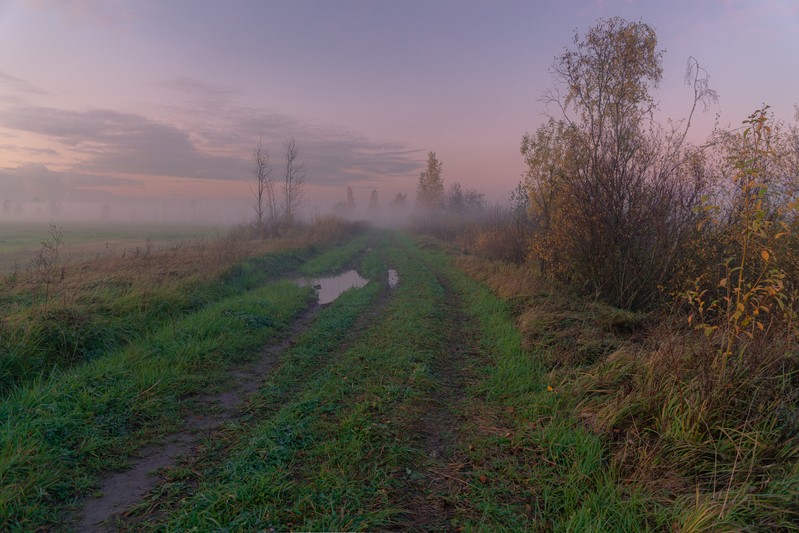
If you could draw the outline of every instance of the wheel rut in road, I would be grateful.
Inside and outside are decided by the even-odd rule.
[[[238,419],[248,411],[245,400],[260,389],[265,379],[272,373],[301,335],[310,328],[315,318],[328,305],[316,305],[294,322],[288,338],[265,349],[258,361],[231,371],[234,385],[222,393],[195,398],[193,411],[184,421],[183,429],[164,438],[160,443],[140,449],[129,470],[111,474],[101,482],[102,497],[88,500],[80,514],[75,513],[71,526],[77,531],[106,531],[133,530],[140,524],[157,522],[171,503],[154,500],[146,511],[139,505],[148,501],[148,494],[157,491],[157,487],[167,479],[162,475],[153,475],[156,470],[181,464],[195,455],[210,436],[216,438],[224,431],[223,424],[234,419]],[[346,351],[348,345],[371,326],[383,312],[390,299],[391,292],[386,284],[373,300],[368,310],[358,317],[345,338],[339,339],[339,343],[331,354]],[[281,406],[302,391],[302,384],[287,391],[280,401]],[[201,479],[199,470],[191,481],[186,486],[193,486]],[[326,364],[316,370],[322,371]]]
[[[459,496],[468,489],[469,483],[462,478],[463,462],[458,459],[458,445],[460,441],[460,429],[464,423],[463,404],[466,394],[466,389],[473,379],[470,367],[478,351],[477,344],[479,340],[469,318],[463,311],[460,297],[445,277],[439,273],[438,280],[445,290],[444,305],[447,317],[446,330],[441,349],[431,364],[434,385],[427,399],[419,405],[414,429],[418,435],[417,442],[426,458],[424,464],[417,465],[418,472],[410,474],[411,481],[400,496],[402,507],[407,509],[399,526],[401,530],[438,531],[456,530],[453,524]]]
[[[241,366],[231,372],[232,386],[219,394],[200,395],[193,398],[192,407],[180,430],[164,437],[157,443],[143,447],[135,452],[127,470],[109,473],[99,481],[98,497],[87,499],[82,508],[69,517],[67,521],[71,529],[78,531],[116,531],[120,526],[114,522],[125,510],[141,501],[149,491],[156,487],[162,478],[154,472],[174,464],[178,457],[189,452],[223,424],[239,416],[241,403],[259,388],[264,379],[279,362],[280,354],[290,347],[301,333],[306,330],[323,307],[316,304],[294,321],[288,337],[278,343],[265,348],[257,361]]]

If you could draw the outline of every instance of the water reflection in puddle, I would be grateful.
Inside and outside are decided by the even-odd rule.
[[[398,272],[394,269],[389,269],[388,272],[388,284],[390,288],[394,288],[399,282],[399,277]]]
[[[300,286],[313,286],[317,291],[319,304],[325,304],[330,303],[337,299],[342,293],[351,288],[359,288],[365,286],[369,281],[362,277],[355,270],[351,270],[336,276],[313,278],[302,278],[295,281]]]

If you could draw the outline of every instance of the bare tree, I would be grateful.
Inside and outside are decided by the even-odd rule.
[[[304,195],[305,167],[304,163],[298,160],[299,152],[294,137],[291,137],[284,145],[286,161],[283,186],[284,206],[284,218],[286,226],[290,227],[294,222],[297,210],[302,202]]]
[[[250,189],[254,199],[255,221],[259,233],[264,231],[267,220],[273,223],[276,213],[276,201],[274,193],[274,184],[271,176],[272,172],[268,147],[264,146],[260,138],[258,143],[252,150],[253,172],[255,179],[255,188],[251,185]]]

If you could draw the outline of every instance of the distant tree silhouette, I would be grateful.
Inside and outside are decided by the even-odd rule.
[[[253,172],[255,179],[255,187],[249,187],[254,198],[255,222],[259,232],[264,232],[267,219],[273,222],[276,215],[276,208],[274,190],[274,184],[271,176],[272,172],[268,147],[264,146],[260,138],[258,143],[252,150]]]
[[[294,136],[284,143],[285,160],[286,160],[283,178],[284,221],[287,228],[294,224],[298,209],[304,197],[305,171],[305,166],[303,162],[299,161],[299,153]]]
[[[442,177],[442,163],[438,160],[434,151],[429,151],[426,168],[420,175],[417,190],[417,205],[424,211],[431,213],[436,209],[441,208],[444,204],[445,198],[444,189],[444,185]]]

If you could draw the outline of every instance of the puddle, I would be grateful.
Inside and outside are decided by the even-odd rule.
[[[295,281],[299,286],[313,286],[317,291],[319,304],[325,304],[330,303],[339,297],[342,293],[351,288],[359,288],[365,286],[369,280],[362,278],[355,270],[351,270],[336,276],[317,278],[302,278]]]
[[[394,288],[399,282],[399,277],[398,272],[394,269],[389,269],[388,272],[388,282],[389,288]]]

